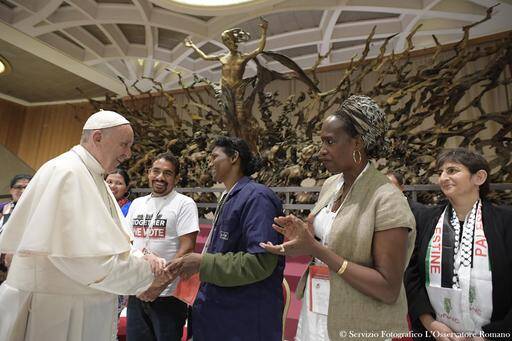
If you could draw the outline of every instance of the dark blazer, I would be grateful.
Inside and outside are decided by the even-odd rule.
[[[488,245],[491,265],[493,290],[492,295],[493,312],[490,323],[482,328],[485,333],[512,333],[512,207],[496,206],[487,201],[483,201],[482,208],[482,215],[484,230]],[[430,303],[425,286],[425,263],[427,248],[437,222],[446,206],[427,207],[416,212],[417,234],[414,251],[405,274],[405,283],[411,322],[413,331],[424,333],[425,329],[419,320],[420,315],[428,313],[435,317],[435,313]],[[416,340],[425,340],[434,339],[424,337]]]
[[[418,216],[422,210],[427,208],[428,206],[422,204],[418,202],[408,198],[407,200],[412,212],[415,217],[416,221]]]

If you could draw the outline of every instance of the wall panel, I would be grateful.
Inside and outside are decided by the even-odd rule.
[[[37,169],[44,163],[50,159],[64,152],[73,146],[79,143],[81,129],[86,119],[93,111],[92,107],[87,103],[81,104],[67,104],[46,106],[28,107],[19,150],[18,156],[28,164]]]
[[[24,106],[0,99],[0,144],[4,145],[6,148],[14,154],[18,154],[26,113],[26,109]]]

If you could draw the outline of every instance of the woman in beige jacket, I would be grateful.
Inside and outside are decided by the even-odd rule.
[[[415,222],[406,199],[401,192],[392,185],[387,178],[372,166],[368,159],[384,157],[387,146],[384,136],[387,128],[384,114],[373,100],[365,96],[351,96],[340,107],[336,113],[326,118],[322,125],[320,159],[329,171],[336,174],[325,181],[316,204],[306,223],[292,215],[276,218],[274,228],[286,236],[288,241],[280,245],[260,244],[269,252],[294,256],[299,255],[312,255],[317,263],[307,276],[307,298],[303,304],[307,309],[302,310],[298,340],[339,340],[347,338],[354,340],[385,340],[408,333],[406,299],[403,282],[403,274],[414,247]],[[328,318],[320,318],[308,324],[307,320],[311,313],[326,314]],[[322,273],[328,274],[329,281],[323,279]],[[327,329],[328,335],[322,335],[322,328]]]

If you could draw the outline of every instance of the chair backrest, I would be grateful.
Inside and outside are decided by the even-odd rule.
[[[282,318],[282,340],[285,340],[285,329],[287,317],[289,310],[291,298],[291,293],[289,285],[286,279],[283,276],[282,288],[283,290],[284,306]]]

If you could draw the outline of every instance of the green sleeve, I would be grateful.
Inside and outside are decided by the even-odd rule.
[[[208,253],[203,254],[203,256],[199,272],[201,281],[224,287],[231,287],[251,284],[262,280],[271,275],[277,264],[278,256],[268,253],[253,254],[244,252],[233,253],[231,252],[224,254],[218,253],[214,254]]]

